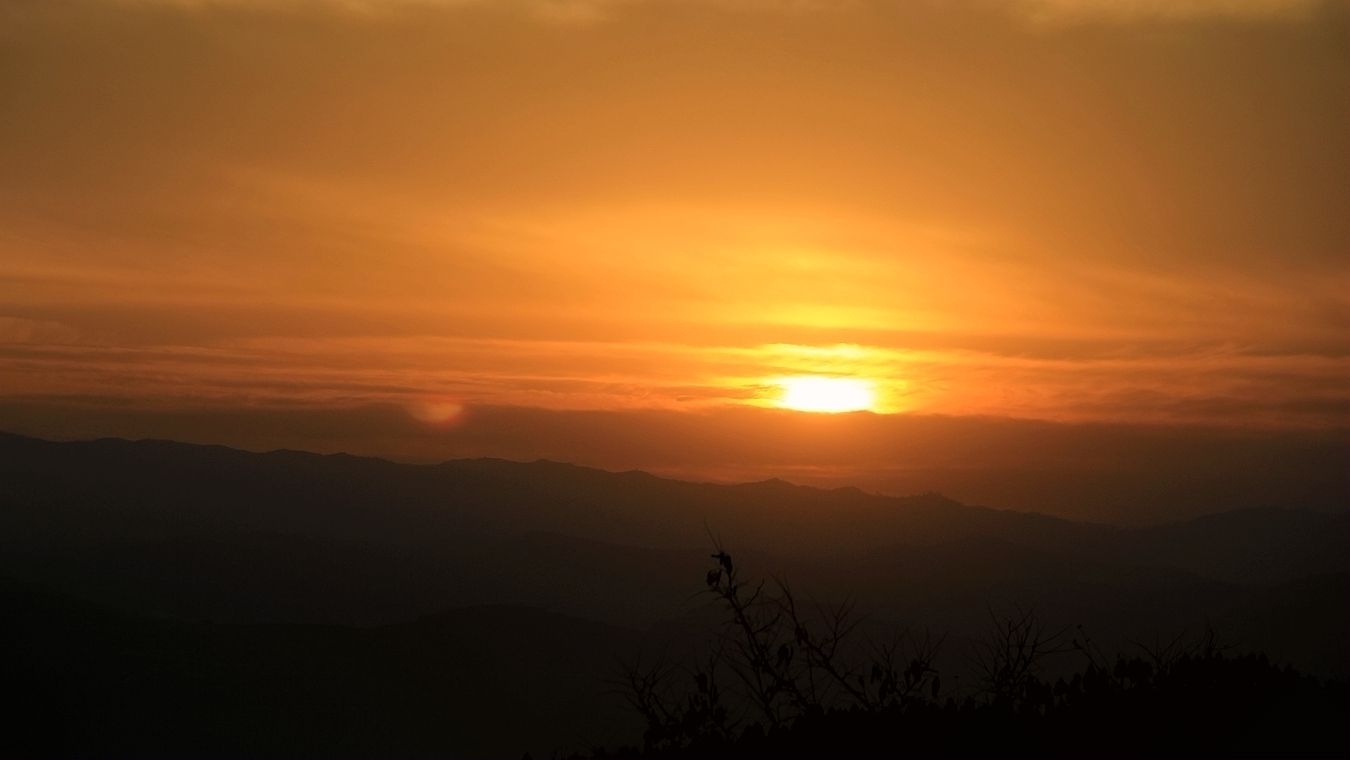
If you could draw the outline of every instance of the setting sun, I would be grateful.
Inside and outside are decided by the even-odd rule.
[[[739,757],[1350,756],[1350,615],[1350,287],[1350,0],[0,0],[0,577],[0,671],[5,674],[4,756]]]
[[[787,378],[777,381],[783,387],[783,393],[777,404],[782,407],[801,411],[820,412],[841,412],[867,410],[872,409],[876,400],[872,381],[847,378],[808,376]]]

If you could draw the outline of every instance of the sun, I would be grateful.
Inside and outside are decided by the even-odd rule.
[[[780,407],[802,411],[831,413],[866,410],[871,410],[876,402],[875,386],[871,381],[853,378],[814,376],[785,377],[776,381],[783,388],[783,393],[776,403]]]

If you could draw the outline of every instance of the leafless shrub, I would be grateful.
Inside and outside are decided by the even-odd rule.
[[[1019,609],[1013,614],[1005,617],[990,613],[991,622],[985,637],[975,643],[973,653],[969,659],[985,693],[996,703],[1017,706],[1027,703],[1041,684],[1039,677],[1046,657],[1076,648],[1066,641],[1069,628],[1051,632],[1038,622],[1032,609],[1024,611]]]
[[[715,541],[714,567],[705,576],[706,591],[722,603],[729,615],[708,656],[692,669],[658,660],[644,666],[640,661],[626,668],[622,683],[630,703],[648,721],[646,747],[658,749],[712,736],[730,737],[742,721],[751,715],[771,729],[789,724],[802,715],[838,708],[877,712],[886,708],[923,700],[936,700],[942,686],[933,662],[942,642],[925,633],[921,638],[904,629],[879,643],[867,637],[860,657],[853,661],[846,655],[860,648],[848,646],[862,621],[851,601],[836,605],[801,602],[783,579],[746,581],[732,557]],[[731,695],[719,688],[719,672],[729,673],[735,682]],[[743,705],[745,710],[731,708],[729,702]]]

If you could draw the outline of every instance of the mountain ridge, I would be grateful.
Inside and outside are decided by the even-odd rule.
[[[283,449],[259,454],[222,446],[108,438],[60,443],[0,432],[0,472],[9,484],[0,518],[10,543],[70,542],[264,531],[359,543],[414,544],[472,536],[501,538],[533,532],[552,532],[616,544],[665,548],[707,544],[709,530],[730,545],[785,556],[838,556],[894,544],[943,543],[965,535],[994,535],[1033,547],[1129,561],[1143,557],[1207,574],[1263,585],[1342,568],[1327,559],[1339,548],[1326,537],[1340,535],[1349,515],[1264,507],[1238,510],[1137,528],[964,504],[932,492],[903,497],[868,493],[849,487],[825,489],[775,479],[741,484],[702,483],[665,478],[638,470],[613,472],[545,459],[527,463],[495,458],[460,459],[422,466],[347,454],[323,454]],[[1264,541],[1267,566],[1253,573],[1231,549],[1252,552]],[[1312,536],[1322,538],[1312,558],[1297,559]],[[1190,545],[1208,546],[1205,561],[1186,555]]]
[[[605,622],[639,627],[683,614],[699,592],[715,539],[760,576],[788,573],[816,598],[834,602],[855,593],[883,615],[975,625],[990,601],[1037,604],[1070,622],[1090,621],[1111,604],[1137,609],[1143,626],[1191,626],[1266,589],[1303,577],[1347,572],[1346,515],[1282,510],[1243,510],[1142,528],[1069,521],[1059,517],[965,505],[934,493],[897,497],[795,485],[779,479],[732,485],[671,480],[637,470],[617,473],[544,460],[530,463],[484,458],[414,466],[373,458],[282,450],[262,453],[165,441],[50,442],[0,433],[0,571],[144,614],[228,621],[376,625],[412,620],[441,608],[479,604],[538,606]]]

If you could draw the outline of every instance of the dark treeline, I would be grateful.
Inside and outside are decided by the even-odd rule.
[[[786,590],[742,583],[729,555],[706,579],[731,614],[714,647],[689,667],[643,666],[626,670],[627,697],[639,709],[624,713],[621,693],[606,694],[589,685],[619,657],[632,661],[652,639],[636,631],[518,607],[466,608],[404,624],[366,628],[325,625],[240,625],[151,619],[83,603],[28,584],[0,580],[0,755],[18,757],[501,757],[558,748],[551,737],[572,734],[575,746],[603,746],[606,736],[578,729],[612,701],[614,737],[642,736],[643,745],[594,752],[602,756],[1182,756],[1343,756],[1346,752],[1346,682],[1324,682],[1272,664],[1262,655],[1232,656],[1209,640],[1175,641],[1132,658],[1104,658],[1077,632],[1045,631],[1029,614],[1004,620],[970,654],[969,683],[939,671],[936,655],[944,643],[919,634],[870,642],[847,608],[800,605]],[[1087,661],[1076,675],[1048,677],[1041,664],[1055,654]]]
[[[720,550],[705,583],[728,612],[724,628],[696,665],[635,664],[625,670],[624,683],[630,703],[647,720],[642,745],[595,751],[597,757],[1040,757],[1234,757],[1345,756],[1350,753],[1350,693],[1344,680],[1327,682],[1272,663],[1265,654],[1232,655],[1218,644],[1213,633],[1141,646],[1138,655],[1105,657],[1080,630],[1046,631],[1031,612],[991,618],[990,631],[967,656],[976,683],[945,690],[934,661],[941,642],[905,632],[884,642],[853,646],[858,622],[849,606],[803,606],[784,583],[746,582],[729,555]],[[1043,675],[1046,658],[1073,650],[1084,659],[1077,672],[1052,678]]]
[[[700,708],[704,693],[692,698],[693,706],[652,723],[643,748],[629,747],[597,756],[697,757],[1343,757],[1347,755],[1346,712],[1348,707],[1345,683],[1324,684],[1290,669],[1273,666],[1264,656],[1227,657],[1212,653],[1182,656],[1160,668],[1145,658],[1120,659],[1109,669],[1091,665],[1068,681],[1027,680],[1021,699],[1005,695],[969,696],[964,698],[891,700],[879,705],[824,708],[810,704],[796,716],[766,730],[762,721],[735,730]]]

